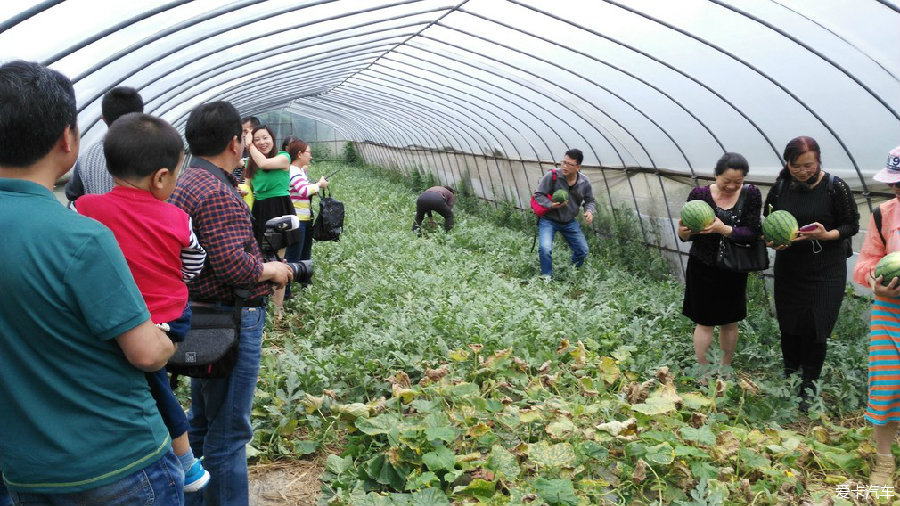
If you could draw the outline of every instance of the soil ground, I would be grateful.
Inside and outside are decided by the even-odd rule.
[[[323,471],[323,466],[321,462],[313,461],[287,461],[263,464],[254,464],[249,467],[250,493],[250,506],[314,506],[320,489],[319,477]]]

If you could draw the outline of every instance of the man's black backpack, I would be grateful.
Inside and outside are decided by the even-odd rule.
[[[344,220],[345,212],[343,203],[332,198],[329,190],[327,195],[323,197],[320,196],[320,208],[318,214],[315,218],[312,228],[312,235],[314,240],[319,241],[338,241],[342,232]]]

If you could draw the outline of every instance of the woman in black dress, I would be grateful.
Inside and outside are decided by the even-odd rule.
[[[721,365],[730,366],[738,339],[738,322],[746,317],[746,295],[747,273],[740,273],[721,269],[716,266],[716,258],[720,241],[723,235],[739,242],[749,242],[758,239],[760,232],[761,193],[755,186],[742,183],[749,169],[746,159],[740,154],[727,152],[718,161],[715,168],[715,183],[707,186],[695,188],[690,192],[687,200],[703,200],[715,210],[716,218],[713,224],[698,233],[694,233],[680,222],[677,232],[680,239],[693,241],[685,275],[685,289],[682,313],[696,323],[693,335],[694,348],[698,363],[708,364],[706,353],[712,342],[715,327],[719,326],[719,344],[723,353]]]
[[[859,215],[851,190],[844,181],[821,170],[821,150],[815,140],[806,135],[790,140],[782,155],[786,163],[766,198],[764,209],[766,215],[775,210],[786,210],[796,218],[800,226],[810,230],[799,233],[790,245],[775,247],[774,280],[774,294],[786,377],[802,369],[801,398],[805,398],[807,391],[820,376],[826,353],[826,340],[834,328],[846,288],[847,277],[846,258],[852,254],[850,238],[859,231]]]

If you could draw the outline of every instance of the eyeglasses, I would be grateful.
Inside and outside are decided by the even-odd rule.
[[[892,188],[897,187],[899,184],[900,186],[900,182],[896,182],[892,183],[887,183],[888,186]]]
[[[563,161],[562,160],[561,165],[568,167],[577,167],[578,165],[578,163],[573,161]]]

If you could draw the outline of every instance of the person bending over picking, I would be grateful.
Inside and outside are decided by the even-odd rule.
[[[454,203],[454,190],[448,186],[433,186],[422,193],[418,198],[416,204],[416,214],[412,230],[415,232],[419,232],[423,218],[427,214],[432,225],[434,225],[433,212],[436,212],[444,218],[444,223],[445,231],[450,231],[454,226],[454,215],[452,210]]]

